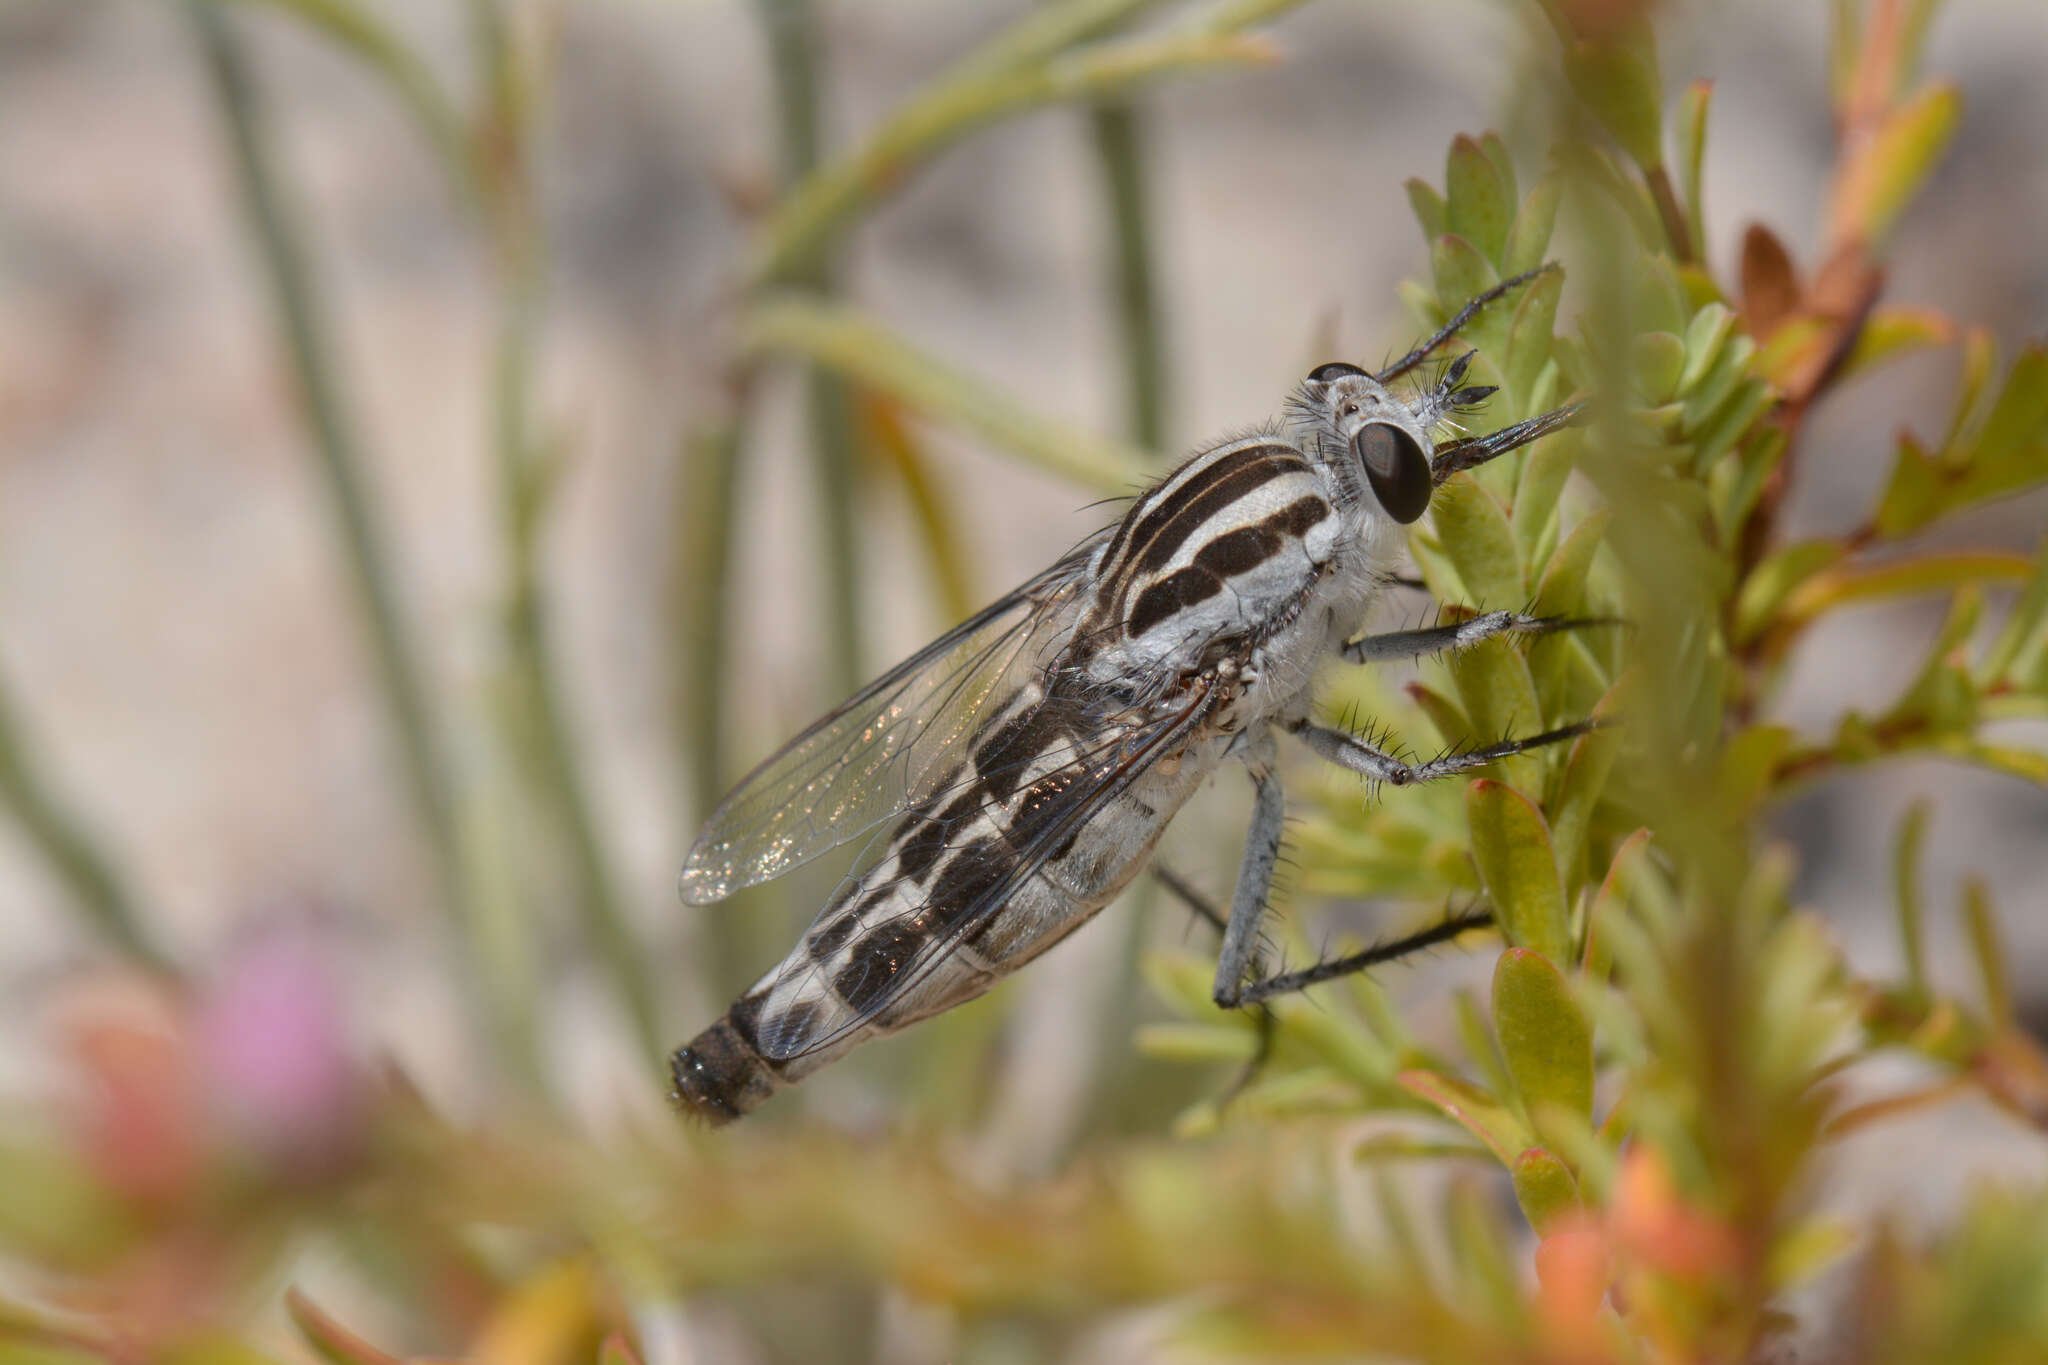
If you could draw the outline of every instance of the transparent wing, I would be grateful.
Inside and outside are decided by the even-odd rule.
[[[1036,756],[1037,774],[1017,796],[1005,837],[990,837],[977,799],[952,800],[950,789],[921,804],[899,825],[872,840],[862,862],[867,868],[902,845],[894,835],[932,841],[948,859],[945,874],[932,876],[913,901],[892,917],[863,925],[852,956],[838,965],[821,965],[804,952],[793,953],[768,988],[756,1031],[763,1056],[784,1061],[831,1046],[921,984],[937,966],[1004,907],[1016,890],[1057,854],[1127,786],[1186,739],[1207,712],[1208,694],[1199,692],[1188,703],[1159,715],[1106,723],[1079,704],[1047,701],[1040,707],[1074,706],[1077,737],[1064,749]],[[992,774],[965,777],[955,785],[961,791],[987,792]],[[836,897],[813,929],[846,911]]]
[[[1013,693],[1020,678],[1047,662],[1047,649],[1057,637],[1088,561],[1106,532],[1093,536],[1047,570],[913,655],[813,724],[743,778],[710,815],[682,869],[679,884],[684,901],[705,904],[774,877],[866,831],[927,795],[930,785],[944,780],[961,748],[987,712]]]

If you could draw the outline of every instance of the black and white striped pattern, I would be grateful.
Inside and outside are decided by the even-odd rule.
[[[1058,941],[1116,895],[1142,864],[1144,854],[1204,775],[1191,769],[1163,776],[1149,747],[1190,734],[1201,710],[1193,706],[1148,725],[1082,725],[1090,713],[1054,685],[1026,686],[976,734],[966,762],[890,828],[866,870],[849,877],[796,949],[674,1060],[680,1094],[695,1108],[714,1117],[741,1112],[870,1035],[894,1030],[972,998]],[[1074,683],[1076,674],[1051,672],[1048,677]]]
[[[719,807],[683,872],[683,890],[716,896],[806,859],[833,841],[834,811],[888,822],[795,949],[671,1061],[679,1102],[712,1123],[733,1119],[868,1036],[901,1027],[973,997],[1086,922],[1141,869],[1169,820],[1228,756],[1250,763],[1263,795],[1248,854],[1219,971],[1218,1001],[1236,998],[1283,818],[1270,765],[1275,732],[1307,733],[1315,670],[1354,636],[1396,550],[1418,476],[1426,505],[1434,426],[1455,404],[1437,389],[1404,401],[1354,365],[1319,367],[1290,404],[1288,428],[1229,441],[1197,454],[1134,500],[1119,524],[882,679],[770,758]],[[1363,464],[1359,449],[1378,452],[1387,468]]]
[[[1280,603],[1313,586],[1335,543],[1336,512],[1314,467],[1299,448],[1271,435],[1230,442],[1195,456],[1136,501],[1090,565],[1096,588],[1074,605],[1080,618],[1049,667],[1009,695],[977,728],[961,761],[930,785],[935,794],[899,817],[866,869],[849,878],[794,951],[675,1059],[678,1085],[693,1105],[712,1115],[741,1112],[869,1035],[898,1028],[973,997],[1083,923],[1133,876],[1160,832],[1214,764],[1180,764],[1173,775],[1149,772],[1075,823],[1072,802],[1145,719],[1106,723],[1098,678],[1119,681],[1189,644],[1251,632]],[[961,924],[993,890],[1014,880],[1035,849],[1039,866],[971,927]],[[959,939],[907,989],[903,980],[940,939]],[[1038,848],[1063,820],[1076,824],[1052,849]]]
[[[1099,584],[1084,636],[1092,641],[1116,635],[1144,649],[1148,639],[1160,650],[1191,636],[1211,637],[1238,621],[1248,625],[1256,613],[1225,598],[1265,602],[1298,591],[1314,567],[1328,558],[1333,539],[1333,511],[1324,483],[1300,449],[1273,436],[1254,436],[1222,445],[1194,457],[1134,504],[1095,566]]]

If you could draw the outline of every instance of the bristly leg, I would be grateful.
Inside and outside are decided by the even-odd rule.
[[[1156,861],[1150,868],[1153,878],[1195,915],[1221,934],[1225,931],[1226,922],[1222,913],[1207,896],[1178,874]]]
[[[1212,993],[1217,1006],[1230,1009],[1239,1003],[1239,989],[1254,969],[1258,927],[1264,915],[1284,831],[1285,813],[1284,792],[1277,777],[1261,767],[1250,768],[1255,798],[1238,879],[1220,951]]]
[[[1259,1005],[1251,1010],[1256,1020],[1257,1040],[1254,1053],[1239,1070],[1217,1100],[1218,1111],[1224,1110],[1255,1081],[1271,1058],[1277,1030],[1276,1021],[1271,1010]],[[1224,916],[1212,901],[1183,877],[1161,864],[1154,863],[1150,869],[1154,878],[1197,917],[1222,933],[1227,925]],[[1250,965],[1250,973],[1256,977],[1264,966],[1256,953]]]
[[[1473,910],[1450,916],[1430,928],[1353,953],[1324,961],[1296,971],[1281,973],[1248,984],[1240,994],[1241,1004],[1252,1005],[1279,995],[1297,992],[1339,977],[1355,974],[1445,943],[1472,929],[1486,927],[1494,922],[1490,910]]]
[[[1382,384],[1411,370],[1458,333],[1483,307],[1523,284],[1540,276],[1557,271],[1562,267],[1552,262],[1508,278],[1471,299],[1435,334],[1412,351],[1374,376]]]
[[[1277,1035],[1277,1020],[1271,1009],[1264,1005],[1247,1002],[1242,1007],[1250,1010],[1256,1022],[1257,1036],[1254,1053],[1246,1061],[1217,1100],[1218,1112],[1225,1111],[1253,1083],[1271,1060]]]
[[[1405,660],[1470,646],[1495,636],[1506,634],[1536,636],[1571,629],[1618,624],[1617,618],[1595,617],[1541,617],[1506,611],[1496,611],[1476,615],[1449,625],[1368,635],[1345,643],[1341,653],[1350,662],[1368,664]]]
[[[1611,723],[1604,720],[1589,719],[1526,738],[1511,739],[1467,750],[1452,751],[1414,765],[1344,732],[1303,720],[1289,727],[1314,752],[1333,763],[1374,780],[1397,786],[1407,786],[1459,774],[1536,748],[1573,739]]]

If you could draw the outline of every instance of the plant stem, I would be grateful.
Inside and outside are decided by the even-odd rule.
[[[1668,171],[1662,163],[1644,170],[1645,182],[1651,195],[1675,259],[1681,263],[1690,263],[1696,260],[1695,250],[1685,211],[1680,207]]]
[[[598,953],[621,995],[634,1035],[651,1061],[663,1055],[663,1035],[644,955],[623,908],[610,860],[595,819],[554,656],[545,592],[540,577],[538,537],[547,497],[526,428],[525,405],[536,288],[533,269],[520,269],[512,281],[501,335],[494,423],[503,494],[510,582],[505,612],[506,646],[521,694],[541,790],[567,846],[579,890],[577,908]]]
[[[814,21],[811,0],[755,0],[767,42],[780,132],[780,152],[784,182],[790,185],[811,172],[819,159],[820,123],[815,52],[811,41]]]
[[[823,526],[819,565],[826,606],[829,668],[825,679],[831,697],[851,695],[865,678],[859,630],[861,573],[858,540],[858,495],[852,427],[853,415],[844,381],[815,366],[807,377],[806,398],[812,450],[817,469],[820,516]]]
[[[0,800],[95,930],[138,964],[161,972],[175,969],[171,959],[143,923],[141,915],[111,859],[52,788],[30,755],[16,708],[4,683],[0,683]]]
[[[950,623],[965,620],[982,605],[967,551],[959,533],[957,517],[927,453],[910,433],[901,405],[871,390],[858,395],[857,410],[864,448],[888,464],[901,483],[910,516],[926,545],[942,617]]]
[[[508,638],[524,683],[522,690],[530,704],[536,748],[549,798],[567,843],[580,890],[578,905],[593,942],[622,996],[628,1020],[647,1057],[658,1061],[665,1051],[658,1007],[647,971],[647,957],[625,913],[606,848],[594,816],[578,749],[573,739],[560,683],[553,667],[547,616],[537,585],[526,584],[508,610]]]
[[[852,693],[862,679],[859,624],[861,577],[857,519],[858,505],[851,407],[843,380],[812,364],[805,378],[805,402],[822,529],[819,567],[829,645],[828,692],[835,697]],[[769,50],[781,135],[782,182],[785,191],[804,182],[817,166],[822,145],[814,12],[810,0],[756,0]],[[798,283],[824,296],[833,292],[834,269],[828,240],[806,259],[792,262],[777,282]]]
[[[1154,7],[1160,0],[1059,0],[1032,9],[954,65],[946,78],[956,80],[972,76],[1004,72],[1050,59],[1065,50],[1127,25],[1145,10]]]
[[[1785,627],[1801,628],[1826,611],[1862,602],[1984,583],[2023,585],[2034,571],[2034,560],[2023,552],[1991,550],[1933,551],[1871,563],[1844,564],[1815,574],[1788,596],[1778,614]]]
[[[722,794],[729,769],[727,707],[730,563],[736,539],[733,532],[742,448],[743,396],[723,421],[694,430],[685,440],[676,521],[684,551],[678,557],[680,614],[678,676],[685,684],[684,732],[694,778],[695,814],[700,821],[709,814]]]
[[[757,304],[743,322],[742,349],[747,353],[789,352],[804,355],[914,409],[967,430],[999,450],[1047,472],[1111,495],[1127,494],[1151,478],[1151,454],[1126,442],[1082,431],[1042,417],[976,377],[946,365],[851,307],[801,296],[779,296]]]
[[[1139,83],[1185,68],[1273,60],[1273,46],[1256,38],[1230,34],[1178,33],[1096,45],[1039,65],[954,79],[942,78],[903,105],[856,149],[811,173],[785,197],[764,227],[746,277],[755,286],[785,279],[820,252],[855,217],[933,155],[978,128],[1021,110],[1119,92]]]
[[[730,770],[730,667],[732,559],[737,540],[734,529],[753,373],[747,369],[733,376],[725,415],[692,431],[684,440],[674,521],[679,542],[672,599],[677,605],[675,670],[682,706],[682,733],[693,782],[693,814],[700,823],[710,815],[722,795]],[[712,992],[745,979],[750,968],[757,971],[744,928],[730,908],[703,916],[703,979]]]
[[[1129,436],[1138,444],[1156,452],[1165,445],[1165,359],[1151,244],[1151,224],[1141,152],[1141,132],[1134,107],[1127,101],[1099,104],[1091,113],[1091,126],[1108,200],[1114,253],[1114,291],[1118,306],[1119,338],[1123,355]]]
[[[383,700],[398,738],[408,791],[437,863],[447,908],[458,915],[467,898],[441,738],[431,710],[416,653],[396,598],[388,553],[358,449],[345,417],[336,368],[327,344],[325,321],[303,240],[265,133],[252,74],[226,17],[209,0],[186,0],[209,77],[227,126],[240,197],[266,270],[327,495],[372,651]]]
[[[1287,11],[1299,6],[1304,0],[1227,0],[1214,7],[1188,26],[1188,32],[1205,35],[1218,35],[1235,33],[1278,17]]]
[[[509,666],[517,678],[528,748],[541,794],[567,847],[578,888],[578,914],[624,1004],[627,1019],[650,1064],[658,1064],[665,1050],[659,1014],[643,952],[620,898],[610,856],[596,820],[554,653],[541,562],[541,538],[552,502],[555,462],[534,436],[531,412],[534,359],[545,303],[547,255],[532,197],[530,120],[519,56],[497,0],[477,0],[473,25],[482,66],[490,73],[492,142],[502,155],[487,183],[494,190],[488,219],[502,303],[492,384],[491,421],[507,578],[504,624]]]
[[[239,0],[246,6],[271,9],[307,26],[339,48],[351,54],[388,87],[395,100],[413,118],[449,177],[450,185],[466,209],[477,207],[479,189],[463,116],[435,74],[370,7],[341,0]]]

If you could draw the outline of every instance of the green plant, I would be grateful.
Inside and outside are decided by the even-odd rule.
[[[2037,1125],[2040,1054],[2015,1027],[1992,914],[1981,885],[1968,891],[1966,917],[1986,985],[1981,1004],[1941,997],[1928,983],[1914,867],[1925,810],[1901,834],[1901,924],[1909,977],[1896,983],[1856,975],[1818,922],[1792,906],[1790,852],[1767,843],[1762,820],[1788,793],[1826,773],[1924,750],[2041,782],[2043,755],[1996,739],[1995,723],[2048,708],[2048,555],[1916,550],[1914,536],[1949,513],[2048,481],[2048,391],[2037,346],[1999,374],[1989,341],[1928,310],[1884,308],[1877,253],[1956,125],[1956,92],[1912,78],[1930,6],[1876,5],[1860,31],[1855,10],[1839,6],[1837,109],[1844,153],[1831,191],[1826,259],[1808,283],[1767,228],[1750,230],[1737,291],[1720,285],[1695,254],[1710,88],[1688,90],[1668,134],[1648,30],[1584,33],[1561,7],[1556,19],[1573,102],[1550,171],[1524,197],[1500,139],[1458,139],[1441,190],[1411,181],[1409,194],[1430,245],[1434,280],[1408,294],[1420,323],[1435,323],[1475,291],[1544,257],[1561,197],[1584,217],[1586,313],[1571,335],[1553,337],[1560,281],[1550,276],[1472,333],[1502,390],[1486,421],[1505,425],[1579,391],[1598,405],[1585,428],[1448,484],[1412,548],[1438,600],[1627,620],[1629,635],[1556,634],[1521,652],[1493,642],[1427,671],[1400,696],[1372,677],[1349,678],[1332,703],[1459,746],[1593,712],[1622,720],[1551,757],[1524,756],[1459,792],[1426,789],[1359,811],[1356,784],[1330,779],[1300,840],[1304,891],[1490,903],[1504,940],[1487,1001],[1460,996],[1461,1057],[1425,1046],[1369,980],[1274,1005],[1268,1060],[1249,1087],[1184,1116],[1190,1130],[1238,1116],[1337,1113],[1439,1114],[1471,1141],[1388,1139],[1367,1148],[1382,1160],[1442,1151],[1504,1166],[1534,1231],[1615,1256],[1623,1315],[1599,1328],[1675,1358],[1748,1359],[1773,1333],[1772,1300],[1848,1248],[1849,1233],[1807,1214],[1806,1189],[1834,1139],[1969,1082]],[[1966,358],[1954,414],[1938,441],[1904,433],[1881,500],[1864,522],[1835,535],[1783,543],[1777,513],[1803,460],[1806,414],[1844,381],[1913,349],[1961,340]],[[1844,711],[1828,736],[1804,737],[1769,717],[1769,703],[1808,630],[1839,606],[1930,592],[1950,593],[1950,612],[1913,681],[1878,715]],[[1259,1021],[1214,1014],[1198,956],[1154,960],[1154,985],[1187,1021],[1149,1034],[1156,1052],[1198,1060],[1253,1056]],[[1883,1104],[1842,1110],[1838,1078],[1867,1057],[1914,1051],[1952,1078]],[[1985,643],[1986,590],[2019,589]],[[1574,469],[1594,493],[1576,505],[1565,495]]]

